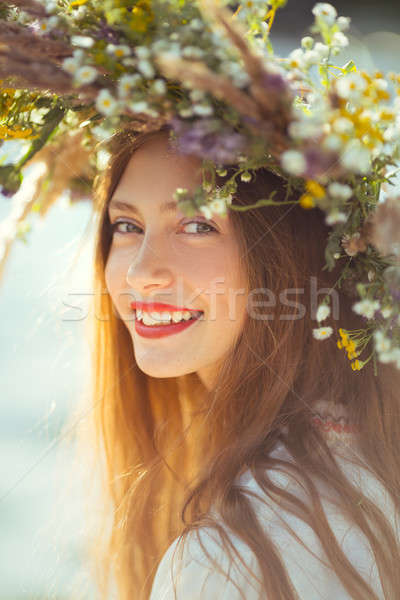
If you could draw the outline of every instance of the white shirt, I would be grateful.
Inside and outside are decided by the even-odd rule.
[[[178,538],[169,546],[158,567],[149,600],[259,600],[261,588],[255,579],[251,578],[239,561],[233,563],[223,548],[216,531],[210,528],[203,527],[199,531],[201,540],[209,553],[238,586],[242,594],[228,578],[214,567],[198,541],[196,532],[190,531],[184,547],[184,554],[180,559],[180,548],[173,559]],[[352,600],[332,569],[321,561],[329,562],[313,529],[303,521],[269,501],[248,469],[239,479],[240,484],[257,493],[267,504],[252,498],[252,502],[261,523],[279,551],[290,578],[300,598],[310,600]],[[384,597],[377,569],[370,545],[366,537],[357,526],[350,523],[337,509],[320,484],[316,483],[321,495],[321,502],[332,530],[345,554],[353,565],[372,587],[379,598]],[[340,465],[349,479],[353,482],[390,517],[393,528],[400,540],[400,519],[386,490],[366,469],[353,465],[346,459],[356,447],[353,443],[353,434],[335,434],[328,426],[327,434]],[[225,527],[235,547],[261,581],[261,574],[255,557],[247,545]],[[273,482],[297,494],[302,500],[307,501],[304,491],[287,475],[272,470],[268,473]],[[277,458],[292,459],[283,444],[279,443],[270,455]],[[286,528],[285,523],[291,527],[308,548],[304,548]],[[179,576],[176,581],[176,597],[171,576],[171,569]]]

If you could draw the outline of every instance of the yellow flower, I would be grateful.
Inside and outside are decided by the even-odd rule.
[[[361,370],[363,366],[363,362],[358,360],[356,360],[350,364],[353,370]]]
[[[80,6],[87,3],[88,0],[73,0],[70,4],[69,6],[72,7],[76,6]]]
[[[299,202],[300,206],[304,209],[310,209],[314,207],[315,203],[313,197],[309,194],[303,194],[300,198]]]
[[[353,340],[351,340],[348,343],[346,348],[349,353],[354,352],[356,348],[356,346]]]
[[[306,188],[309,193],[310,194],[315,198],[322,198],[326,195],[324,187],[322,186],[317,182],[313,180],[307,180],[306,183]]]

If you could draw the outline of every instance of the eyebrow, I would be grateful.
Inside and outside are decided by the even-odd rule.
[[[116,209],[125,210],[133,214],[141,215],[140,210],[134,205],[130,203],[127,203],[117,199],[112,199],[109,204],[109,209]],[[160,207],[159,212],[162,213],[171,212],[175,210],[177,206],[177,201],[169,201],[164,203]]]

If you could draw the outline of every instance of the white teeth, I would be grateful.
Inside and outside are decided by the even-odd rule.
[[[176,323],[182,320],[183,314],[183,312],[181,311],[177,311],[173,313],[172,314],[172,320]]]
[[[141,320],[144,324],[149,326],[154,325],[170,324],[172,320],[172,322],[177,323],[182,321],[186,321],[192,318],[197,311],[193,311],[193,315],[190,310],[179,311],[175,311],[170,313],[166,311],[162,312],[155,312],[149,313],[140,309],[137,309],[136,314],[136,319]]]

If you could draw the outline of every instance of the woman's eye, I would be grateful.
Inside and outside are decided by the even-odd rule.
[[[210,229],[207,231],[199,231],[186,232],[192,235],[205,235],[216,232],[218,231],[211,225],[205,222],[201,221],[189,221],[191,222],[184,223],[181,227],[185,227],[188,225],[192,225],[197,226],[197,225],[205,227]],[[127,225],[140,230],[142,229],[133,223],[126,221],[121,220],[115,222],[111,224],[112,233],[126,234],[127,233],[136,233],[138,232],[133,230],[127,231],[122,231],[117,228],[121,225]]]

